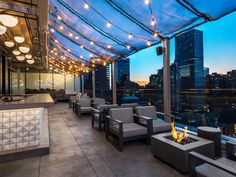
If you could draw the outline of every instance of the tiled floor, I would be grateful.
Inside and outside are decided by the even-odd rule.
[[[109,143],[105,140],[104,133],[101,133],[91,127],[91,121],[89,116],[86,116],[79,118],[68,108],[68,104],[60,103],[49,109],[50,144],[51,145],[50,154],[45,156],[37,157],[0,164],[0,177],[116,177],[182,177],[184,176],[177,171],[155,158],[153,156],[150,152],[150,147],[140,142],[133,142],[126,144],[123,152],[119,152]]]

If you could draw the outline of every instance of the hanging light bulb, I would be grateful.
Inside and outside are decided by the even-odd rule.
[[[78,41],[79,37],[78,36],[75,37]]]
[[[156,22],[156,21],[153,16],[151,20],[151,25],[154,26],[155,26]]]
[[[91,57],[93,57],[93,55],[91,54],[88,55]]]
[[[111,22],[107,22],[107,26],[106,24],[107,28],[110,28],[112,26]]]
[[[53,33],[56,31],[52,28],[50,31]]]
[[[15,37],[14,35],[14,40],[18,43],[22,43],[26,40],[25,39],[24,37],[20,35],[16,35]]]
[[[80,55],[80,58],[83,59],[83,57],[84,56]]]
[[[144,2],[147,6],[148,4],[149,6],[150,0],[144,0]]]
[[[107,45],[107,48],[110,49],[111,49],[112,46],[111,45]]]
[[[92,41],[89,43],[92,45],[94,45],[94,42]]]
[[[25,57],[27,59],[31,59],[32,57],[32,55],[30,54],[26,54]]]
[[[90,8],[89,7],[89,6],[86,2],[84,5],[85,10],[86,9]]]
[[[62,26],[60,26],[60,29],[63,30],[65,28]]]
[[[158,33],[156,32],[152,35],[156,38],[158,37]]]
[[[29,64],[32,64],[36,61],[33,59],[29,59],[25,61]]]
[[[84,46],[82,45],[79,47],[84,48]]]
[[[130,46],[129,45],[125,46],[128,48],[126,49],[130,49]]]
[[[66,50],[69,52],[72,50],[68,49]]]
[[[16,26],[18,22],[18,18],[15,17],[10,15],[2,14],[0,16],[0,20],[3,25],[7,27],[15,27]]]
[[[19,61],[24,61],[25,60],[25,56],[21,55],[17,56],[16,55],[16,59]]]
[[[0,35],[4,35],[2,34],[6,33],[7,29],[6,27],[0,24]]]
[[[20,55],[21,52],[17,49],[14,49],[12,53],[16,56]]]
[[[149,40],[145,43],[149,46],[151,45],[151,41]]]
[[[30,49],[29,47],[25,45],[26,46],[19,46],[19,50],[23,53],[27,53],[31,50]]]
[[[58,15],[57,18],[58,20],[62,20],[62,17]]]
[[[72,37],[73,37],[73,35],[70,31],[69,36]]]
[[[9,41],[5,41],[4,44],[8,47],[10,48],[14,46],[15,45],[13,41],[11,40],[7,40]]]
[[[129,33],[128,36],[129,39],[132,39],[133,37],[132,33]]]

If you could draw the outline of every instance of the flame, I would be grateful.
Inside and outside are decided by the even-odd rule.
[[[181,132],[177,132],[175,126],[174,122],[173,120],[171,124],[172,128],[172,131],[171,131],[173,139],[174,139],[179,143],[183,140],[187,140],[188,134],[188,130],[186,126],[183,133]]]

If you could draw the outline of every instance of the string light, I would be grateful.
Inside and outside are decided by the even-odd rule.
[[[112,26],[111,22],[107,22],[107,26],[106,24],[107,28],[110,28]]]
[[[80,55],[80,58],[83,59],[83,57],[84,56]]]
[[[53,29],[51,29],[51,32],[54,33],[56,31]]]
[[[130,49],[130,46],[129,45],[125,46],[128,48],[126,49]]]
[[[111,49],[112,46],[111,45],[107,45],[107,48],[110,49]]]
[[[78,36],[75,37],[78,41],[79,37]]]
[[[93,57],[93,55],[91,54],[88,55],[91,57]]]
[[[144,0],[144,2],[147,6],[148,4],[149,6],[150,0]]]
[[[65,28],[62,26],[60,26],[60,29],[63,30]]]
[[[82,45],[79,47],[84,48],[84,46]]]
[[[94,42],[92,41],[89,43],[92,45],[94,45]]]
[[[149,46],[151,45],[151,41],[149,40],[145,43]]]
[[[68,49],[66,50],[69,52],[72,50]]]
[[[158,37],[158,33],[156,32],[152,35],[156,38]]]
[[[156,21],[153,16],[151,20],[151,25],[154,26],[155,26],[156,22]]]
[[[73,35],[70,31],[69,36],[72,37],[73,37]]]
[[[89,7],[89,6],[86,2],[84,5],[85,10],[86,9],[90,8]]]
[[[58,20],[62,20],[61,16],[58,15],[57,18]]]
[[[54,39],[55,43],[58,43],[58,40],[55,39],[55,41]]]
[[[131,39],[133,38],[133,35],[130,33],[129,32],[128,38]]]

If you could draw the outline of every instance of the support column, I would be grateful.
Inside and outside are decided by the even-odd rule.
[[[17,94],[20,94],[20,69],[18,69],[17,72]]]
[[[95,70],[96,69],[92,70],[92,94],[93,98],[96,98],[96,93],[95,90],[96,92],[95,88],[96,90],[95,86],[96,88],[95,81]]]
[[[113,104],[117,104],[117,95],[116,80],[116,62],[113,62],[112,65],[112,92]]]
[[[164,117],[165,121],[170,122],[171,122],[171,86],[170,69],[170,44],[169,39],[165,39],[163,43],[164,50],[163,59],[163,91],[164,107],[164,111],[165,115]]]
[[[82,94],[84,94],[84,75],[81,75],[81,79],[82,85],[81,83],[82,89]]]

